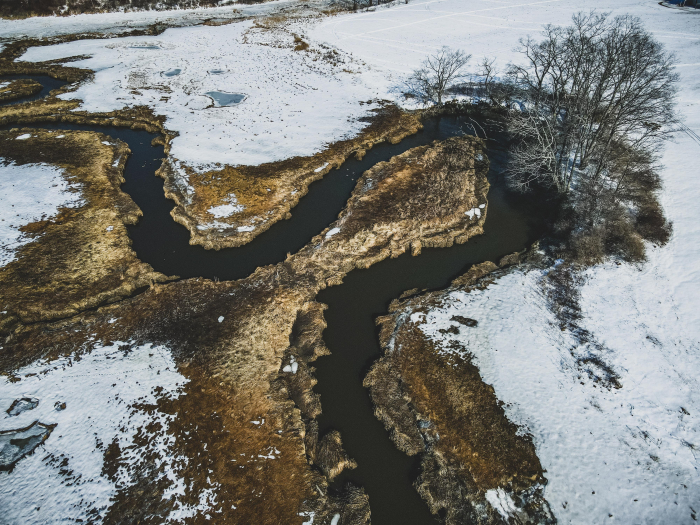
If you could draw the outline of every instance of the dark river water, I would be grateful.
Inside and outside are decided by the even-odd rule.
[[[483,234],[462,245],[445,248],[424,249],[419,257],[407,255],[377,263],[369,269],[351,271],[342,284],[322,291],[317,299],[329,306],[325,314],[328,325],[323,338],[333,355],[316,360],[317,392],[321,394],[323,414],[319,418],[321,434],[331,429],[339,430],[348,454],[359,463],[356,469],[342,473],[331,486],[335,491],[349,481],[363,487],[369,496],[373,525],[424,524],[437,522],[412,485],[418,474],[418,458],[410,458],[395,448],[383,426],[374,416],[368,392],[361,384],[367,371],[380,354],[375,317],[386,313],[389,302],[410,288],[431,289],[444,287],[473,264],[489,260],[496,262],[504,255],[523,249],[543,234],[549,206],[508,192],[502,176],[506,153],[496,139],[500,135],[484,124],[491,139],[487,141],[490,161],[488,211]],[[226,280],[247,277],[258,266],[280,262],[290,253],[296,252],[337,218],[360,175],[375,164],[413,147],[471,131],[464,117],[443,117],[427,120],[424,130],[396,145],[384,144],[371,149],[362,160],[351,159],[310,186],[309,192],[292,211],[292,218],[277,223],[246,246],[215,251],[189,245],[189,232],[170,218],[173,202],[164,198],[163,181],[154,175],[164,155],[162,146],[150,146],[154,134],[122,128],[51,123],[31,126],[47,129],[82,129],[102,132],[127,143],[133,153],[126,164],[124,189],[145,213],[138,224],[128,228],[137,256],[163,274]],[[32,77],[43,82],[49,77]]]

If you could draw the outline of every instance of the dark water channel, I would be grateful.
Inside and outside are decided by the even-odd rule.
[[[496,261],[502,256],[524,248],[542,234],[548,208],[507,192],[501,173],[506,154],[495,140],[488,140],[488,155],[491,162],[489,202],[484,235],[471,239],[468,243],[447,248],[426,249],[417,257],[406,255],[381,262],[368,269],[351,271],[342,285],[329,288],[319,293],[318,300],[329,305],[325,315],[328,325],[323,337],[333,356],[319,359],[315,364],[323,410],[319,420],[321,434],[331,429],[340,430],[347,453],[358,462],[358,468],[341,474],[331,486],[335,491],[348,481],[363,486],[369,495],[373,525],[405,525],[435,523],[434,519],[412,485],[418,473],[418,460],[406,456],[394,447],[382,425],[374,416],[367,390],[363,388],[362,381],[369,367],[380,355],[374,317],[386,313],[389,302],[410,288],[431,289],[443,287],[473,264],[489,260]],[[126,164],[124,189],[145,213],[138,224],[128,228],[138,258],[164,274],[230,280],[246,277],[259,266],[281,262],[288,253],[294,253],[337,218],[360,175],[370,167],[410,148],[454,136],[471,128],[462,117],[444,117],[429,120],[422,131],[396,145],[384,144],[371,149],[362,160],[352,159],[310,186],[309,192],[292,211],[292,219],[278,223],[244,247],[213,251],[189,245],[189,232],[170,218],[173,201],[165,199],[162,180],[153,175],[163,156],[163,148],[150,146],[153,134],[121,128],[54,123],[28,126],[49,129],[91,130],[101,132],[128,143],[132,153]],[[46,77],[32,77],[43,82]]]
[[[23,79],[33,79],[42,84],[42,90],[34,95],[23,97],[20,99],[13,100],[0,103],[0,105],[11,105],[29,102],[43,98],[49,95],[51,91],[59,88],[65,85],[67,82],[63,80],[55,79],[47,75],[31,75],[20,74],[16,75],[8,75],[0,77],[0,82]]]

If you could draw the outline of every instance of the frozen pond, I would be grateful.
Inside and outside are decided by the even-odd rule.
[[[181,69],[177,68],[176,68],[166,71],[162,72],[161,75],[167,77],[171,77],[179,75],[181,73]]]
[[[238,104],[242,102],[247,96],[243,94],[213,91],[211,92],[207,92],[206,95],[212,98],[216,107],[224,107]]]
[[[139,49],[156,50],[161,49],[161,47],[157,45],[140,45],[136,44],[138,45],[133,45],[128,47],[135,49]]]

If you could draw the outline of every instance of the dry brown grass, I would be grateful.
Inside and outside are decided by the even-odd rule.
[[[519,428],[507,419],[502,404],[497,398],[492,387],[483,382],[478,369],[463,349],[465,357],[454,354],[441,354],[435,343],[427,339],[416,325],[409,321],[396,324],[399,317],[429,308],[439,297],[429,295],[409,301],[410,306],[382,319],[381,340],[384,348],[392,337],[394,351],[384,355],[372,368],[365,380],[365,386],[369,387],[377,415],[392,432],[392,438],[400,449],[409,454],[422,454],[422,472],[416,484],[419,492],[435,514],[444,508],[446,523],[454,524],[466,522],[497,523],[500,519],[497,513],[483,502],[485,491],[501,487],[520,496],[525,503],[522,515],[537,522],[547,523],[552,518],[537,486],[546,482],[541,465],[530,437],[519,432]],[[473,323],[455,319],[454,331],[473,329]]]
[[[29,79],[21,79],[12,81],[7,85],[3,87],[0,87],[0,102],[6,102],[36,94],[40,92],[42,88],[41,84],[39,82]]]
[[[18,319],[25,323],[71,316],[82,310],[130,296],[136,289],[167,278],[138,260],[131,248],[126,226],[137,222],[141,212],[131,198],[120,190],[123,168],[129,152],[125,144],[118,142],[113,147],[101,143],[109,138],[93,132],[64,131],[64,138],[57,139],[57,132],[27,129],[20,131],[0,132],[0,157],[20,165],[28,163],[47,163],[62,168],[68,181],[79,185],[85,206],[62,209],[57,216],[23,226],[20,231],[35,237],[33,241],[19,248],[16,260],[0,269],[0,293],[3,313],[0,327],[5,328]],[[16,135],[31,131],[32,137],[22,141],[14,140]],[[117,166],[112,165],[119,158]]]
[[[478,369],[472,362],[470,353],[456,342],[435,342],[426,338],[419,325],[410,320],[411,314],[439,307],[445,296],[455,289],[469,290],[485,287],[505,271],[500,269],[537,259],[536,245],[532,250],[504,257],[499,264],[485,263],[473,267],[446,290],[419,295],[412,293],[392,302],[389,315],[379,318],[380,341],[385,353],[372,367],[365,380],[365,386],[369,388],[377,417],[382,421],[399,449],[410,455],[421,454],[421,474],[415,486],[434,514],[441,512],[447,524],[471,522],[500,523],[500,515],[485,502],[485,491],[501,487],[521,501],[517,522],[552,523],[553,519],[541,492],[546,480],[530,436],[523,434],[508,418],[492,387],[483,382]],[[461,316],[452,316],[453,325],[444,332],[451,333],[476,329],[478,321]],[[443,344],[461,352],[440,352]]]
[[[447,247],[455,243],[463,243],[471,237],[482,233],[485,213],[479,218],[469,219],[465,212],[477,204],[486,204],[488,161],[474,164],[474,157],[484,150],[482,140],[471,137],[459,137],[431,145],[414,148],[394,157],[388,162],[379,163],[362,175],[338,220],[316,237],[300,253],[318,266],[329,269],[328,284],[337,284],[344,274],[354,268],[366,268],[388,257],[397,257],[409,250],[416,256],[423,247]],[[460,151],[458,163],[446,153],[454,149]],[[339,228],[340,232],[328,238],[324,237],[331,228]],[[323,250],[315,250],[315,246],[324,246]]]
[[[232,167],[226,165],[223,169],[199,174],[186,167],[190,184],[194,189],[194,197],[186,198],[181,192],[175,181],[175,170],[167,164],[158,172],[165,180],[166,195],[178,204],[172,212],[174,219],[190,230],[192,243],[215,249],[239,246],[247,243],[278,221],[287,217],[291,210],[307,192],[310,183],[321,178],[334,168],[338,167],[353,154],[362,157],[366,151],[381,142],[397,143],[406,136],[416,133],[422,126],[418,117],[406,113],[394,106],[388,106],[375,111],[366,128],[356,137],[331,144],[323,151],[310,157],[294,157],[281,161],[252,166]],[[245,210],[229,218],[219,219],[220,223],[231,224],[221,230],[200,230],[197,226],[211,222],[212,216],[206,211],[211,207],[226,203],[230,194],[235,194],[239,204],[245,206]],[[260,217],[265,217],[264,221],[253,222],[254,230],[249,232],[237,232],[237,226],[246,225]],[[315,170],[326,164],[325,168],[319,171]]]
[[[484,147],[479,139],[463,138],[464,156],[457,165],[446,154],[453,142],[418,148],[381,166],[382,186],[367,188],[365,174],[338,224],[354,232],[351,237],[316,237],[307,247],[278,265],[261,268],[244,280],[220,283],[198,279],[155,285],[138,296],[62,321],[15,327],[0,351],[0,371],[9,374],[33,360],[89,351],[93,345],[118,341],[161,344],[171,349],[179,371],[189,379],[183,395],[174,400],[164,399],[144,410],[156,410],[175,416],[166,428],[147,428],[136,437],[144,460],[129,471],[135,484],[118,492],[107,521],[126,523],[159,523],[175,503],[161,498],[168,482],[156,476],[148,432],[166,432],[176,438],[173,453],[189,458],[179,473],[189,482],[182,502],[195,503],[202,490],[216,483],[216,516],[230,523],[302,523],[301,511],[314,511],[319,522],[329,522],[334,513],[341,513],[343,525],[369,524],[369,502],[361,489],[349,486],[340,494],[328,495],[327,480],[355,463],[344,453],[338,433],[319,436],[315,416],[321,411],[318,397],[311,390],[315,382],[310,362],[327,351],[322,341],[323,306],[313,301],[320,289],[337,282],[354,267],[363,267],[424,241],[444,244],[481,232],[482,221],[464,221],[464,209],[485,197],[487,163],[474,167],[471,158]],[[107,474],[116,472],[122,453],[116,445],[105,448]],[[429,193],[442,190],[449,176],[459,197],[431,200]],[[379,229],[364,216],[365,206],[382,210]],[[296,375],[282,371],[293,355],[299,366]],[[271,446],[282,452],[277,460],[257,458],[268,453]],[[421,168],[407,169],[406,159],[426,160]],[[389,204],[401,199],[411,201],[411,210]],[[356,251],[351,246],[361,238],[366,251]],[[242,453],[249,460],[241,469],[237,461]],[[265,425],[253,425],[249,422],[265,418]],[[190,523],[205,522],[200,513]],[[435,174],[444,176],[426,176],[425,165]],[[413,210],[415,217],[407,221],[405,215]],[[421,203],[432,203],[427,211]]]

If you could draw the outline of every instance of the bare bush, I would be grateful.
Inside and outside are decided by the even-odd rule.
[[[406,83],[407,91],[425,103],[431,103],[442,104],[445,93],[457,83],[465,78],[463,70],[472,56],[460,50],[455,50],[444,45],[437,53],[428,57],[419,69],[415,70]]]
[[[496,75],[495,58],[484,57],[479,64],[479,68],[476,74],[477,76],[477,83],[481,96],[485,97],[493,104],[498,104],[499,102],[494,96],[496,92],[495,73]]]

